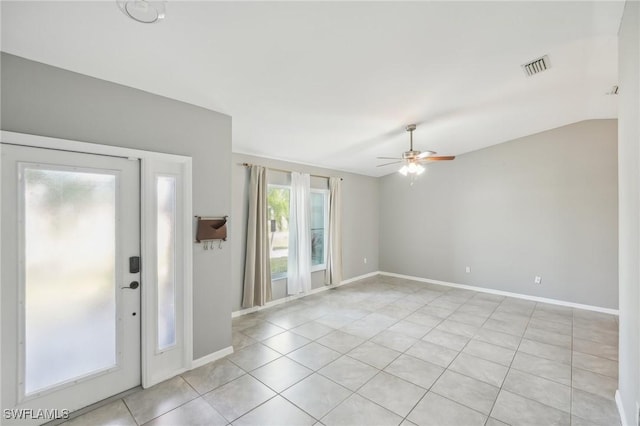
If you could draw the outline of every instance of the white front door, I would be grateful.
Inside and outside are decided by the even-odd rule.
[[[3,424],[45,423],[53,416],[78,409],[140,384],[140,286],[140,273],[134,262],[140,254],[140,182],[139,161],[123,158],[3,144],[1,170],[2,235],[1,248],[2,396]],[[7,418],[21,416],[24,420],[14,421]]]

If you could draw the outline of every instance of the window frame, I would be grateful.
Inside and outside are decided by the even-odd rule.
[[[154,282],[156,283],[154,304],[156,309],[155,352],[156,357],[179,346],[179,324],[180,290],[178,285],[180,277],[179,251],[181,247],[179,238],[181,234],[179,228],[181,209],[180,203],[181,199],[180,187],[181,177],[179,173],[158,172],[154,174],[154,199],[155,215],[153,222],[155,230],[155,237],[156,254],[158,252],[160,235],[159,222],[160,207],[159,188],[160,179],[169,179],[173,180],[174,197],[172,205],[173,215],[172,231],[174,236],[173,240],[171,257],[173,273],[171,278],[173,282],[173,324],[174,339],[172,343],[165,346],[161,346],[160,337],[161,332],[160,323],[161,319],[160,314],[161,308],[160,304],[161,300],[160,287],[160,258],[159,253],[154,259]]]
[[[324,220],[323,227],[324,231],[323,240],[324,241],[323,248],[323,256],[324,262],[321,264],[315,265],[314,266],[311,259],[310,271],[315,272],[327,270],[326,269],[328,249],[327,240],[329,220],[329,207],[328,203],[329,193],[329,189],[311,188],[309,193],[317,193],[323,196],[324,203],[323,220]],[[271,189],[285,189],[291,192],[291,186],[289,185],[267,183],[267,192]],[[271,274],[271,278],[272,282],[282,280],[287,278],[287,272]],[[311,201],[309,201],[309,208],[311,208]],[[309,224],[310,228],[309,229],[311,233],[311,224]],[[271,260],[271,254],[270,256],[270,262]],[[271,245],[270,250],[271,252]]]
[[[322,194],[324,202],[324,206],[323,217],[324,221],[323,226],[324,231],[323,240],[323,258],[324,262],[322,264],[314,265],[312,260],[311,268],[311,272],[314,272],[326,270],[328,247],[327,240],[329,220],[329,204],[328,206],[329,198],[329,190],[327,189],[311,188],[310,193],[317,193]],[[310,233],[311,231],[311,223],[310,225]]]
[[[277,184],[267,183],[267,197],[269,191],[271,188],[278,189],[285,189],[289,191],[289,197],[291,193],[291,186],[289,185]],[[282,280],[287,278],[288,269],[287,271],[278,273],[271,273],[271,278],[272,282]],[[290,221],[290,211],[289,214],[289,218],[286,220]],[[271,241],[269,248],[271,253]],[[267,199],[267,205],[269,209],[269,204]],[[271,263],[270,264],[270,273],[271,271]],[[269,258],[271,262],[271,254]],[[270,230],[270,223],[268,228]],[[287,247],[288,250],[288,244]],[[287,258],[288,260],[288,255]]]

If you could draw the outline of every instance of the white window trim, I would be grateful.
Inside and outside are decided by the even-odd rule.
[[[329,210],[328,209],[328,203],[329,189],[320,189],[312,188],[310,192],[313,193],[319,193],[323,195],[324,201],[324,239],[324,243],[323,248],[324,252],[323,255],[324,263],[317,265],[311,265],[311,272],[314,272],[326,270],[327,252],[328,254],[327,245],[328,223]]]
[[[327,245],[328,220],[329,213],[328,210],[328,203],[329,189],[310,188],[310,193],[318,193],[323,195],[324,199],[324,204],[325,208],[324,215],[324,228],[325,232],[324,245],[324,253],[323,257],[325,261],[323,264],[315,265],[311,265],[311,272],[315,272],[322,271],[326,270],[326,266],[327,254],[328,250]],[[267,186],[267,190],[271,188],[282,189],[286,189],[291,191],[291,185],[276,184],[272,184],[268,183]],[[287,279],[287,273],[283,274],[271,275],[272,282]]]
[[[183,263],[183,273],[181,277],[183,295],[182,300],[182,326],[183,338],[181,348],[180,365],[161,370],[152,366],[154,354],[156,329],[154,316],[155,310],[150,308],[155,298],[152,285],[145,285],[145,280],[150,278],[143,272],[141,279],[141,356],[142,386],[146,388],[191,369],[193,359],[192,278],[193,273],[192,250],[192,163],[191,157],[76,141],[4,131],[0,131],[0,139],[2,143],[102,155],[139,159],[141,166],[141,261],[156,259],[154,238],[155,230],[150,229],[151,221],[148,214],[155,212],[154,197],[148,196],[155,193],[155,182],[154,175],[148,172],[162,163],[180,165],[182,169],[183,212],[181,223],[177,225],[181,227],[183,248],[181,259]]]
[[[157,186],[156,177],[161,176],[176,176],[178,195],[176,231],[181,231],[180,238],[176,239],[176,267],[181,269],[176,275],[176,301],[178,306],[176,318],[178,334],[175,345],[159,351],[157,343],[157,293],[155,286],[148,286],[147,291],[142,293],[142,307],[144,318],[142,325],[142,359],[147,361],[142,364],[142,377],[143,387],[151,386],[175,376],[190,369],[193,361],[192,316],[192,260],[193,226],[191,182],[191,157],[176,156],[189,161],[177,161],[178,159],[160,158],[142,162],[141,178],[142,256],[146,256],[147,276],[151,283],[157,281],[157,248],[155,239],[157,232]],[[189,281],[189,286],[178,287],[179,283]]]
[[[174,213],[176,222],[173,231],[177,233],[183,209],[181,205],[181,192],[179,186],[182,177],[178,174],[174,174],[166,172],[153,173],[154,185],[154,219],[151,225],[153,228],[148,231],[157,234],[158,225],[157,220],[158,211],[157,208],[157,186],[159,178],[170,178],[175,179],[176,191],[176,203]],[[179,296],[176,291],[179,281],[181,266],[179,262],[180,245],[180,241],[175,241],[173,261],[175,270],[173,275],[174,285],[174,298]],[[158,331],[158,324],[156,324],[156,329],[154,335],[154,354],[158,355],[171,350],[180,345],[178,334],[174,343],[163,348],[160,348]],[[178,310],[180,303],[175,303],[174,308],[174,314],[176,318],[176,332],[180,321]],[[158,315],[159,294],[156,291],[153,303],[156,316]],[[153,266],[154,282],[158,282],[157,271],[157,262]]]

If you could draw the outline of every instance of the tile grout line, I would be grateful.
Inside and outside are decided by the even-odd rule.
[[[412,312],[408,315],[398,319],[399,318],[392,318],[397,320],[395,322],[384,329],[383,329],[378,333],[366,340],[365,341],[365,342],[370,341],[376,336],[382,332],[386,331],[391,327],[401,321],[406,320],[407,317],[421,309],[429,305],[434,301],[439,298],[443,296],[445,294],[441,294],[441,295],[427,303],[421,307],[420,307],[410,311]],[[527,330],[529,326],[529,322],[530,322],[532,317],[535,312],[535,310],[537,307],[537,302],[535,306],[534,304],[534,308],[529,315],[527,323],[527,327],[526,325],[525,330],[523,333],[520,337],[520,342],[518,346],[514,352],[514,356],[517,353],[521,343],[522,343],[523,337]],[[425,335],[427,334],[434,329],[444,321],[447,319],[460,309],[460,307],[464,306],[471,298],[468,298],[465,302],[460,305],[456,310],[451,313],[446,317],[441,319],[439,323],[434,327],[431,328]],[[486,318],[482,325],[476,327],[479,329],[481,328],[491,316],[498,308],[502,303],[501,303],[497,305],[496,306],[490,315]],[[464,349],[468,344],[471,340],[473,340],[475,336],[472,336],[463,347],[459,352],[457,356],[456,357],[460,355]],[[401,354],[406,354],[407,351],[416,344],[423,339],[420,338],[406,350],[404,352],[398,351]],[[393,302],[387,304],[384,306],[387,306],[396,302],[399,300],[403,299],[403,298],[411,295],[411,294],[415,294],[417,292],[412,292],[414,293],[408,294],[405,295],[405,296],[398,299]],[[352,394],[355,393],[369,382],[372,379],[368,379],[370,380],[364,383],[366,384],[361,385],[355,392],[353,391],[352,390]],[[321,373],[319,373],[319,371],[320,369],[317,370],[313,372],[316,373],[317,373],[324,377],[325,377],[333,382],[334,381],[325,376]],[[376,377],[379,373],[385,371],[382,369],[378,369],[377,367],[373,367],[375,368],[379,371],[378,372],[376,375]],[[511,362],[508,368],[509,368],[508,372],[512,367],[513,361],[513,357],[511,361]],[[344,356],[349,356],[347,351],[347,353],[341,353],[341,357]],[[341,330],[339,327],[338,329],[335,329],[332,331]],[[448,367],[443,370],[443,374],[448,368]],[[438,379],[435,380],[434,383],[437,382]],[[391,361],[391,362],[386,365],[388,365],[394,361]],[[501,390],[502,389],[502,385],[499,389]],[[427,393],[431,391],[429,390],[427,390]],[[321,344],[322,346],[322,342],[317,344]],[[286,354],[285,354],[281,356],[286,356]],[[506,298],[503,298],[503,302],[505,299]],[[413,410],[414,409],[412,409],[409,413]],[[418,324],[416,325],[420,325],[422,324]],[[471,325],[473,324],[469,324],[467,325]],[[408,337],[412,337],[414,336],[410,336]],[[396,358],[394,360],[398,358],[396,356]],[[402,380],[405,380],[403,379],[399,378]],[[495,402],[494,400],[494,404],[495,406]],[[375,403],[374,401],[371,402]],[[383,408],[385,407],[380,406]],[[330,412],[333,411],[332,409]],[[324,336],[319,337],[320,338]],[[337,383],[338,385],[340,384],[338,383]],[[467,323],[462,323],[465,324]],[[380,404],[375,404],[378,405]],[[406,415],[405,418],[406,420]]]
[[[357,394],[357,391],[363,387],[379,374],[384,371],[376,367],[365,362],[356,359],[348,355],[348,351],[347,353],[341,353],[340,357],[324,365],[318,369],[313,371],[310,375],[300,380],[298,383],[314,374],[317,374],[324,378],[341,387],[352,393],[348,396],[342,400],[320,418],[324,418],[332,412],[345,401],[350,398],[355,394]],[[319,371],[325,367],[339,359],[344,356],[346,356],[354,360],[362,363],[378,370],[379,371],[354,391],[337,382],[331,378],[326,376]],[[303,411],[308,414],[317,421],[321,423],[321,420],[314,417],[303,409],[297,405],[292,401],[288,399],[284,395],[280,395],[285,399]],[[388,327],[368,339],[363,341],[363,342],[350,350],[349,352],[357,348],[367,342],[370,342],[372,338],[379,334],[383,331],[388,329]],[[374,401],[372,401],[362,395],[358,394],[358,396],[362,397],[375,404],[388,411],[393,413],[393,412],[377,403]],[[402,353],[387,364],[388,365],[397,359]],[[395,325],[399,320],[389,326]],[[326,335],[321,336],[317,338],[320,339]],[[362,338],[362,336],[354,336],[355,337]],[[334,329],[334,331],[340,330],[342,329]],[[325,346],[321,343],[317,342],[320,345]],[[332,347],[328,349],[334,350]],[[286,389],[288,389],[295,385],[293,385]],[[348,333],[343,331],[343,333],[348,334]],[[358,321],[356,320],[351,323]],[[374,341],[370,343],[375,343]],[[313,342],[316,342],[314,339]]]
[[[303,377],[299,380],[279,392],[271,387],[266,383],[251,374],[254,371],[280,359],[285,357],[289,360],[308,369],[309,368],[289,358],[282,354],[279,358],[277,358],[250,371],[243,370],[245,374],[250,376],[271,390],[276,394],[269,398],[255,407],[244,413],[233,421],[237,420],[255,410],[278,396],[282,397],[284,399],[294,405],[315,420],[320,421],[313,416],[300,407],[299,407],[292,401],[291,401],[281,394],[310,376],[316,372],[311,369],[312,373],[308,375]],[[241,376],[233,380],[238,380]]]
[[[443,370],[437,378],[433,382],[425,394],[420,398],[403,419],[401,423],[405,421],[411,421],[407,418],[424,399],[427,395],[431,392],[455,403],[459,404],[476,411],[476,412],[480,412],[479,411],[453,400],[445,396],[439,394],[431,389],[445,373],[445,372],[449,370],[449,366],[457,359],[464,349],[473,338],[470,338],[465,344],[458,352],[455,358],[453,358],[447,367],[443,368]],[[430,332],[447,319],[456,312],[469,301],[469,298],[450,314],[446,317],[442,319],[439,323],[430,330],[427,334]],[[490,316],[485,319],[482,325],[484,325]],[[493,313],[497,308],[498,304],[491,313]],[[409,349],[415,345],[414,343]],[[487,414],[487,420],[489,417]],[[479,329],[481,327],[481,326],[477,328]],[[450,334],[455,334],[454,332]],[[485,413],[480,413],[483,415]],[[428,306],[430,304],[424,306]],[[443,296],[438,296],[441,297]]]
[[[514,352],[514,355],[508,367],[507,371],[496,396],[496,398],[493,403],[487,419],[491,418],[491,413],[492,415],[494,408],[495,410],[495,405],[500,394],[503,390],[504,383],[506,380],[508,375],[511,370],[513,363],[513,361],[519,350],[521,344],[524,339],[524,334],[526,334],[526,331],[537,306],[537,302],[535,302],[534,306],[531,312],[528,317],[527,324],[521,336],[520,335],[520,340],[517,347]]]
[[[427,389],[421,386],[414,384],[416,383],[409,382],[400,377],[394,375],[383,370],[404,354],[406,354],[406,351],[402,352],[396,351],[401,353],[388,363],[381,369],[378,369],[378,372],[372,377],[368,380],[355,391],[347,398],[345,400],[349,398],[355,394],[380,407],[387,411],[396,415],[402,418],[402,420],[399,424],[407,420],[408,416],[429,392],[434,383],[437,381],[446,370],[446,367],[443,371],[434,381],[431,386]],[[358,390],[362,389],[367,384],[377,376],[383,372],[392,376],[398,379],[416,386],[426,390],[425,394],[423,395],[409,411],[405,417],[401,416],[387,408],[368,398],[358,393]],[[430,302],[423,305],[422,307],[418,308],[411,313],[413,313],[427,306],[433,301],[442,296],[438,296]],[[343,400],[342,402],[334,407],[326,414],[322,417],[324,418],[334,411],[338,406],[342,404]],[[403,320],[404,319],[400,319],[382,331],[388,330],[388,328],[394,325]],[[376,336],[377,334],[364,342],[363,343],[369,342],[372,338]],[[417,343],[416,342],[408,348],[407,351]],[[441,324],[440,323],[445,320],[443,319],[437,324]],[[377,367],[373,366],[372,367],[377,369]],[[374,344],[376,342],[370,342]],[[425,335],[429,333],[427,332]],[[421,341],[420,339],[417,341]],[[407,315],[410,316],[411,314]],[[344,355],[348,356],[347,354]],[[360,360],[355,359],[358,361]],[[392,348],[387,348],[390,349]],[[411,355],[406,355],[409,356]],[[369,365],[371,364],[366,364]]]
[[[136,425],[140,426],[140,425],[134,416],[130,408],[124,399],[124,398],[119,399],[122,401],[126,408],[129,413],[129,414],[136,424]]]
[[[193,398],[186,401],[170,410],[155,417],[151,419],[144,423],[145,424],[150,422],[155,419],[171,412],[203,396],[185,379],[183,378],[181,373],[181,375],[176,376],[176,377],[180,377],[180,379],[184,381],[195,393],[197,396]],[[208,403],[207,401],[203,399],[204,401]],[[213,409],[217,412],[217,410]],[[141,426],[143,425],[138,425]]]
[[[469,345],[472,340],[483,341],[476,338],[478,333],[494,314],[511,298],[507,297],[502,297],[499,304],[495,305],[489,314],[480,325],[470,324],[458,321],[456,318],[451,318],[457,313],[461,313],[460,310],[465,306],[473,306],[472,300],[476,298],[479,292],[469,290],[470,297],[464,298],[466,291],[458,296],[457,290],[451,289],[445,291],[433,290],[429,287],[426,289],[439,292],[439,295],[425,303],[425,299],[413,298],[409,299],[414,303],[422,305],[414,309],[405,309],[399,305],[401,316],[379,313],[378,311],[396,304],[412,296],[417,296],[422,291],[416,287],[411,287],[411,291],[403,291],[393,288],[402,284],[402,283],[381,282],[379,286],[375,282],[375,287],[371,290],[363,288],[352,292],[352,288],[346,289],[341,293],[334,293],[334,295],[340,294],[340,297],[329,296],[331,304],[331,309],[327,308],[324,314],[309,319],[293,327],[289,328],[283,327],[271,321],[266,317],[254,317],[264,324],[268,324],[283,330],[273,335],[261,340],[255,339],[243,333],[243,331],[249,328],[260,325],[258,324],[238,330],[232,330],[232,332],[245,336],[254,342],[249,345],[241,349],[245,349],[258,343],[264,348],[279,354],[276,358],[258,366],[249,371],[244,370],[244,368],[225,357],[232,365],[235,365],[244,372],[241,376],[210,390],[208,393],[213,391],[246,375],[256,380],[263,385],[275,392],[274,395],[236,418],[234,421],[257,409],[278,396],[282,397],[286,401],[294,406],[299,408],[296,404],[286,398],[281,394],[307,378],[311,375],[316,374],[346,389],[350,392],[347,397],[342,400],[324,415],[323,419],[359,391],[382,372],[389,374],[401,381],[409,383],[422,389],[426,389],[421,386],[417,385],[391,373],[386,372],[384,369],[397,360],[401,355],[413,356],[406,353],[420,342],[424,341],[423,338],[434,330],[441,326],[445,321],[451,321],[476,328],[472,336],[461,335],[468,339],[455,356],[426,390],[424,395],[413,406],[403,420],[408,421],[408,417],[415,409],[420,402],[431,392],[477,412],[480,412],[473,408],[438,393],[432,390],[433,386],[439,381],[444,373],[448,370],[450,365],[462,354]],[[406,321],[429,330],[421,337],[417,338],[411,335],[407,335],[403,333],[393,332],[416,340],[403,351],[397,350],[398,355],[381,368],[374,366],[370,366],[376,370],[375,374],[354,390],[345,387],[336,381],[320,372],[324,368],[342,357],[346,356],[352,359],[356,359],[347,354],[356,348],[368,342],[376,344],[373,340],[382,333],[391,331],[390,328],[403,321]],[[312,342],[339,353],[339,357],[327,363],[316,369],[312,369],[310,374],[298,380],[280,392],[273,389],[256,377],[250,373],[284,357],[293,362],[301,365],[307,369],[308,367],[287,356],[290,354],[311,344]],[[340,309],[348,309],[349,303],[357,303],[366,301],[371,302],[366,306],[375,306],[376,308],[372,311],[365,309],[363,310],[366,314],[345,324],[338,328],[322,324],[332,330],[327,333],[318,337],[291,351],[284,353],[276,350],[264,343],[265,341],[278,336],[287,332],[291,332],[299,336],[302,336],[292,331],[292,330],[305,324],[315,321],[332,314],[332,310],[337,306]],[[363,342],[346,352],[336,351],[332,348],[321,343],[318,340],[333,332],[338,331],[349,334],[341,330],[345,327],[372,314],[384,315],[394,321],[380,330],[369,338],[365,338]],[[552,323],[562,324],[562,321],[556,321],[560,318],[557,313],[551,310],[541,309],[546,304],[539,302],[534,302],[533,308],[529,313],[527,321],[523,331],[519,336],[519,343],[515,350],[501,384],[498,388],[498,394],[504,390],[504,384],[509,373],[512,369],[518,371],[518,369],[513,367],[515,357],[520,351],[521,346],[528,330],[538,329],[531,323],[537,317],[537,313],[540,313],[541,318],[537,318]],[[449,312],[446,316],[438,317],[438,322],[433,326],[426,326],[406,319],[420,310],[430,306],[438,309],[449,310],[453,304],[457,305],[454,310]],[[570,401],[569,414],[570,418],[574,416],[573,411],[573,396],[575,390],[573,386],[573,375],[574,369],[573,360],[574,352],[583,353],[578,351],[574,351],[575,344],[576,320],[576,309],[571,309],[571,331],[570,360],[569,364],[570,372]],[[164,413],[149,420],[152,421],[182,407],[199,398],[204,399],[204,394],[200,394],[183,375],[179,375],[187,384],[189,388],[195,391],[196,396]],[[585,317],[581,321],[581,329],[592,330],[589,326],[592,319]],[[594,319],[595,331],[609,332],[609,331],[599,324],[605,324],[605,322],[600,323]],[[397,415],[396,413],[358,393],[358,395],[373,404]],[[124,400],[124,398],[119,398],[124,403],[128,413],[137,425],[139,424],[133,415],[131,409]],[[283,312],[282,316],[291,315],[297,315],[303,308],[298,309],[293,309],[289,312]],[[488,414],[485,423],[489,420],[497,402],[497,396]],[[524,396],[518,394],[518,396],[545,406],[549,406],[532,398]],[[586,353],[587,355],[604,360],[617,363],[618,361]],[[539,378],[566,386],[553,380],[527,372],[533,376]],[[485,316],[476,313],[462,312],[462,313],[480,318]],[[536,355],[526,354],[531,356],[552,362],[559,362],[554,360],[540,357]],[[581,391],[604,399],[602,396],[587,391]],[[440,300],[444,301],[446,298],[448,303],[434,305]],[[587,338],[586,340],[593,343],[606,344]],[[274,309],[273,313],[276,314],[285,309],[279,307],[278,311]],[[542,329],[542,331],[558,334],[565,334]],[[586,369],[587,372],[598,375],[602,375],[596,372]],[[545,342],[540,342],[535,339],[530,339],[536,343],[549,344]],[[457,373],[475,380],[479,380],[465,374]],[[306,298],[301,298],[297,303],[304,303]],[[318,299],[314,298],[313,302],[325,300],[324,298]],[[359,302],[354,302],[350,296],[358,296],[354,299]],[[396,350],[385,345],[380,345],[391,350]],[[402,309],[409,314],[402,316]],[[317,420],[315,417],[307,413],[311,419]],[[551,344],[551,346],[565,348],[562,346]],[[358,297],[367,293],[368,297]],[[492,346],[494,344],[490,342],[483,342]],[[513,313],[505,310],[506,315]],[[548,312],[549,316],[541,315]],[[425,362],[430,362],[419,358],[415,357]],[[606,374],[601,376],[609,378]],[[306,411],[300,408],[302,412],[306,413]],[[486,329],[490,331],[498,331],[496,330]],[[459,335],[456,331],[453,335]],[[437,346],[442,346],[437,344],[431,343]],[[502,348],[501,344],[496,346]],[[493,362],[491,359],[486,361]],[[369,365],[366,361],[364,364]],[[216,408],[212,407],[216,412]],[[439,364],[438,367],[442,368]]]
[[[495,404],[502,388],[502,384],[504,384],[504,381],[509,372],[510,366],[509,366],[506,374],[501,385],[498,389],[498,391],[491,407],[488,414],[484,424],[486,425],[491,417],[491,415],[495,406]],[[496,311],[501,304],[502,306],[502,300],[501,303],[496,306],[487,319],[483,324],[484,325],[488,320]],[[513,362],[513,358],[515,358],[515,354],[517,353],[517,349],[516,347],[511,363]],[[521,336],[520,341],[521,342],[522,341],[522,337]],[[505,300],[507,299],[503,299],[503,301]]]
[[[501,302],[493,309],[489,315],[478,329],[478,330],[483,327],[482,326],[486,324],[486,323],[497,310],[498,309],[501,304],[502,306],[503,301],[507,299],[503,298]],[[491,416],[492,411],[498,396],[501,389],[501,388],[502,387],[498,388],[498,393],[496,394],[496,398],[494,401],[488,414],[486,414],[487,417],[484,424],[486,425],[486,424]],[[465,345],[460,351],[459,353],[449,365],[455,361],[468,345],[468,343],[477,335],[477,331],[474,335]],[[462,405],[466,407],[466,405],[462,404],[460,405]],[[448,369],[448,366],[447,368],[445,371],[449,370]],[[508,371],[507,369],[507,373],[508,375]],[[483,415],[485,414],[483,413],[482,413]],[[457,373],[460,374],[462,373]],[[504,378],[503,381],[504,383]]]
[[[364,387],[376,377],[383,372],[389,374],[398,379],[416,386],[423,388],[420,386],[405,380],[392,374],[385,372],[384,369],[391,364],[407,351],[396,351],[400,353],[392,360],[387,363],[384,367],[380,368],[359,360],[353,358],[346,353],[342,355],[363,363],[372,367],[379,371],[375,374],[356,389],[349,397],[345,398],[345,400],[351,397],[355,394],[388,411],[396,415],[396,413],[381,405],[358,393],[358,391]],[[374,344],[378,344],[370,340],[372,339],[381,333],[388,330],[391,327],[400,322],[404,320],[409,316],[428,305],[429,304],[424,304],[424,305],[411,311],[408,315],[404,317],[399,319],[378,333],[363,342],[359,345],[352,349],[353,350],[365,343],[370,342]],[[344,399],[341,403],[332,408],[329,412],[324,415],[323,418],[327,416],[332,412],[340,405],[344,402]],[[412,294],[408,294],[389,304],[391,304],[411,295]],[[379,345],[392,350],[396,349],[389,348],[383,345]],[[324,377],[326,377],[322,373],[318,373]],[[414,346],[412,344],[407,350]],[[328,379],[333,381],[331,378],[327,377]],[[361,336],[355,336],[361,338]],[[425,395],[428,391],[427,389]],[[412,411],[410,409],[409,413]],[[411,293],[415,294],[416,292]],[[333,383],[340,384],[335,382]]]
[[[349,396],[342,400],[334,407],[328,412],[322,416],[322,418],[326,417],[326,416],[341,404],[347,399],[351,397],[353,394],[357,393],[357,390],[358,390],[364,386],[375,377],[383,371],[374,366],[370,366],[378,370],[378,372],[368,380],[359,387],[356,391],[352,391],[352,390],[347,388],[339,383],[336,382],[329,377],[325,376],[324,374],[320,373],[320,370],[335,361],[335,360],[333,360],[317,369],[318,370],[312,370],[311,369],[312,373],[306,376],[295,383],[289,386],[281,392],[278,392],[271,388],[265,383],[264,383],[257,378],[255,379],[257,380],[264,385],[268,387],[276,392],[276,395],[270,399],[276,398],[274,397],[276,396],[280,396],[307,414],[312,418],[317,421],[321,421],[300,407],[294,402],[286,398],[286,396],[282,395],[283,392],[299,383],[314,374],[317,374],[324,378],[325,378],[335,384],[351,392]],[[288,352],[290,353],[302,348],[303,347],[308,345],[312,343],[316,343],[323,346],[328,348],[329,349],[334,350],[333,348],[329,348],[327,346],[321,345],[323,344],[316,341],[320,339],[330,333],[340,329],[333,329],[332,331],[321,336],[315,339],[310,339],[310,341],[306,344],[301,347],[294,350],[294,351]],[[367,340],[366,340],[359,345],[352,349],[352,350],[371,340],[374,337],[381,333],[376,333],[376,334]],[[400,321],[401,320],[397,320],[386,328],[382,330],[381,331],[381,332],[396,324],[396,323]],[[297,362],[296,361],[288,357],[287,354],[282,354],[278,359],[282,357],[286,357],[291,360],[295,362]],[[341,354],[339,358],[335,359],[337,360],[338,359],[343,356],[349,356],[345,353],[341,353],[337,351],[335,351]],[[381,406],[373,401],[370,401],[373,403],[388,411],[391,411],[386,408]],[[302,324],[298,325],[299,326],[318,319],[322,317],[317,317],[319,318],[314,319]],[[242,415],[245,415],[257,408],[256,406],[255,408],[244,414]],[[249,373],[251,372],[246,372],[246,374],[248,374],[255,378],[254,376]],[[263,365],[264,366],[276,360],[273,360],[268,363]],[[358,319],[365,318],[368,314]],[[306,369],[307,368],[309,367],[302,364],[299,365],[303,365]],[[259,406],[267,402],[268,401],[266,401],[259,405]],[[392,360],[387,364],[387,365],[394,361]],[[359,319],[350,322],[352,323],[358,320]],[[356,337],[363,338],[360,336],[354,336]],[[263,340],[263,341],[269,339],[270,337],[268,338]],[[279,327],[281,327],[276,324],[273,324]],[[256,368],[256,369],[260,368],[261,366],[260,366]],[[375,313],[375,311],[374,311],[370,313]],[[269,319],[265,319],[266,322]],[[362,362],[363,361],[356,360],[360,362]],[[255,372],[255,368],[254,370],[250,370]],[[262,344],[266,347],[267,345]],[[333,328],[333,327],[328,326],[328,327]],[[350,334],[345,332],[344,332],[346,334]],[[349,357],[349,358],[354,359],[354,358]],[[261,343],[262,341],[257,342]],[[369,298],[365,298],[365,300],[367,299]],[[397,359],[397,357],[393,359]],[[237,366],[241,368],[243,367]],[[237,420],[236,418],[234,421]],[[288,331],[290,330],[285,330]],[[274,337],[276,336],[271,336]],[[302,336],[305,337],[307,336]],[[400,356],[399,354],[398,357]]]
[[[568,386],[562,383],[558,382],[554,380],[543,377],[524,371],[526,373],[542,379],[550,381],[563,386],[571,388],[570,392],[572,394],[574,389],[572,385]],[[534,402],[557,410],[567,412],[557,408],[536,400],[529,397],[518,394],[515,394],[523,398]],[[603,399],[608,400],[608,399],[596,394],[586,391],[580,391],[587,393]],[[560,362],[543,358],[534,355],[526,354],[528,355],[545,360],[556,362],[560,363]],[[572,412],[572,408],[570,408],[570,412],[568,414],[571,416],[575,416]],[[569,366],[571,370],[573,369],[572,364],[564,364]],[[510,367],[510,369],[513,368],[518,371],[523,371],[513,367]],[[593,373],[595,373],[588,370],[584,370]],[[583,418],[579,416],[575,417]],[[606,376],[602,375],[605,377],[610,377]]]
[[[457,309],[446,317],[447,318],[442,319],[438,325],[448,318],[454,313],[458,311],[460,307],[466,303],[465,301],[458,309]],[[535,308],[537,305],[538,304],[534,305],[534,309],[529,316],[529,322],[532,316],[535,311]],[[405,315],[405,317],[400,319],[393,324],[395,324],[400,321],[401,321],[407,317]],[[499,306],[500,305],[497,305],[492,312],[493,313],[496,311]],[[418,308],[414,310],[411,312],[415,312],[423,308]],[[371,341],[377,334],[373,336],[367,341]],[[437,299],[437,298],[433,300],[430,303],[423,306],[427,306],[432,302]],[[522,335],[520,338],[520,344],[522,341]],[[484,324],[490,316],[482,323]],[[381,332],[386,330],[390,327],[386,327],[388,328],[382,330]],[[463,349],[458,353],[460,353],[464,350],[464,346]],[[347,354],[343,354],[341,355],[345,355],[349,356]],[[468,341],[466,345],[465,343],[465,348],[468,343]],[[469,340],[469,341],[473,339],[473,337]],[[438,297],[438,298],[443,296],[442,295]],[[466,300],[469,301],[470,298]],[[378,371],[382,371],[384,370],[380,370]],[[361,387],[364,386],[363,384]],[[410,315],[409,313],[408,317]],[[478,327],[479,328],[483,326]],[[413,346],[412,344],[411,348]],[[514,351],[517,352],[517,351],[518,350]],[[405,353],[407,352],[405,351],[404,351]],[[511,368],[511,366],[508,367]],[[319,374],[323,375],[320,373],[319,373]],[[513,358],[512,361],[513,363]],[[400,299],[402,299],[401,297]],[[378,334],[380,334],[379,332]],[[504,301],[504,298],[503,299]],[[437,325],[436,326],[437,328]],[[525,329],[526,331],[526,328]],[[414,344],[415,346],[415,343]]]

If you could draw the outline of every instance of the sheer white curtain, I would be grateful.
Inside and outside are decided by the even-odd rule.
[[[296,172],[291,172],[290,210],[289,237],[287,285],[287,294],[292,295],[308,292],[311,288],[311,246],[310,223],[310,175]]]
[[[262,305],[271,300],[271,280],[270,257],[268,234],[267,207],[267,187],[266,168],[253,165],[250,169],[249,196],[249,205],[247,231],[245,267],[242,307],[247,308],[257,305]]]
[[[331,177],[329,180],[329,221],[328,244],[328,249],[326,267],[326,274],[325,278],[328,285],[340,284],[342,280],[342,241],[341,194],[342,178]]]

